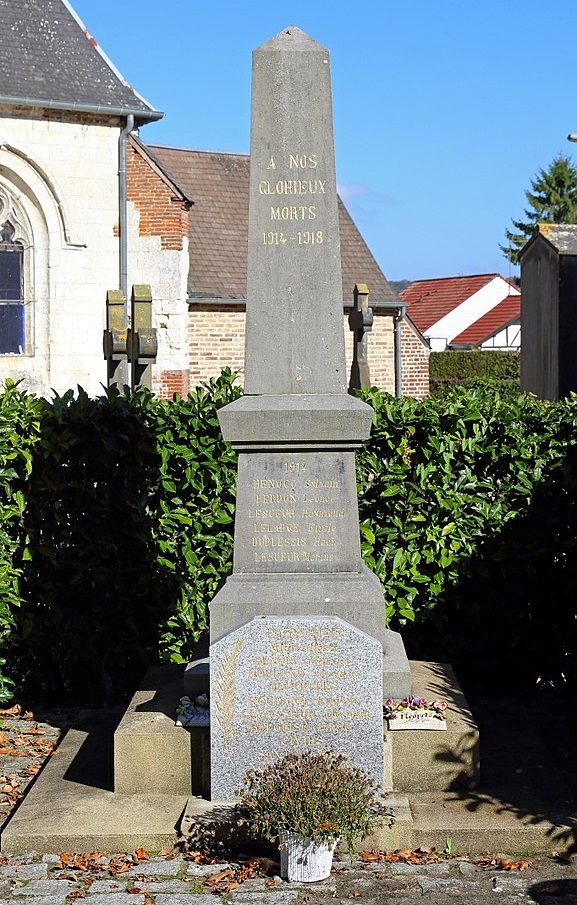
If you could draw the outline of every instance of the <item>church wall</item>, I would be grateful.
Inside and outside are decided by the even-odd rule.
[[[23,388],[50,397],[52,388],[61,393],[79,384],[91,395],[101,394],[107,371],[102,345],[106,316],[106,292],[119,287],[119,259],[118,140],[123,122],[88,115],[16,108],[2,115],[0,142],[0,182],[25,209],[32,234],[31,267],[25,286],[30,344],[23,354],[0,354],[0,386],[6,378],[23,379]],[[158,330],[158,356],[154,371],[154,390],[165,396],[188,391],[188,369],[186,281],[188,269],[188,223],[184,202],[174,197],[174,192],[129,142],[127,152],[128,236],[128,294],[133,284],[150,284],[153,298],[153,324]]]
[[[102,351],[106,290],[118,286],[118,242],[113,234],[118,218],[118,127],[77,117],[77,123],[43,118],[42,111],[16,111],[2,117],[2,142],[0,148],[0,182],[16,195],[29,215],[33,230],[32,271],[25,291],[31,326],[30,344],[24,355],[0,355],[0,380],[24,378],[24,387],[48,396],[51,389],[62,392],[79,383],[90,393],[98,393],[106,379],[106,368]]]

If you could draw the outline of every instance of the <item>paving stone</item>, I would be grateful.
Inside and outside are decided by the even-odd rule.
[[[246,889],[242,887],[232,893],[232,901],[238,905],[242,903],[246,903],[246,905],[258,905],[261,903],[268,905],[294,905],[299,897],[299,890],[291,887],[282,889],[272,888],[267,888],[263,885],[260,891],[253,889]],[[306,886],[310,892],[312,884],[299,884],[301,889]],[[316,892],[319,885],[315,882],[314,886]],[[331,895],[330,899],[331,903],[335,902]],[[326,889],[325,894],[320,896],[326,899]]]
[[[36,896],[33,901],[33,905],[57,905],[57,903],[64,902],[68,905],[68,902],[75,900],[70,900],[62,899],[56,896]],[[2,896],[0,902],[5,903],[12,903],[15,901],[19,901],[11,897],[6,899]],[[21,901],[27,901],[26,899]]]
[[[449,875],[451,872],[451,866],[449,862],[445,861],[441,861],[419,866],[419,873],[421,873],[425,876]]]
[[[153,860],[146,862],[140,864],[126,873],[127,876],[141,875],[148,877],[154,876],[163,877],[174,877],[182,870],[182,860],[173,859],[175,860]]]
[[[464,861],[459,862],[458,867],[459,873],[464,876],[468,876],[470,877],[474,875],[478,872],[477,866],[468,861],[462,860]]]
[[[22,864],[10,864],[0,866],[0,878],[11,878],[27,880],[35,880],[47,877],[48,868],[46,863],[26,863]]]
[[[95,880],[87,887],[86,891],[91,894],[98,893],[105,893],[119,891],[125,891],[126,887],[126,882],[120,878],[116,880],[110,879],[99,879]]]
[[[91,903],[91,905],[145,905],[146,896],[143,894],[131,894],[124,892],[113,893],[95,894],[87,894],[86,898],[77,900],[82,903]],[[190,898],[187,905],[191,905]],[[66,905],[70,905],[67,901]]]
[[[396,875],[404,874],[407,875],[415,875],[419,874],[420,870],[419,865],[404,863],[405,862],[394,863],[390,865],[391,874]]]
[[[153,879],[138,883],[136,884],[144,889],[150,894],[162,893],[181,894],[194,894],[194,885],[193,883],[173,878],[155,880]]]
[[[187,876],[204,877],[229,869],[235,869],[239,867],[239,865],[234,863],[199,864],[195,863],[191,863],[186,872]]]
[[[483,885],[478,882],[457,878],[445,879],[447,878],[440,878],[418,877],[418,884],[425,895],[432,894],[438,894],[459,895],[464,896],[469,893],[471,894],[471,901],[474,901],[474,896],[483,891],[490,892],[491,888],[490,884]]]
[[[504,874],[492,877],[492,885],[495,892],[518,893],[525,893],[528,889],[535,881],[535,876],[529,876],[517,877]]]
[[[216,897],[210,894],[200,894],[192,895],[188,893],[182,895],[176,894],[157,894],[155,897],[155,905],[215,905]]]
[[[75,882],[46,879],[34,880],[22,886],[17,885],[12,887],[12,895],[15,897],[30,897],[34,896],[64,900],[69,893],[79,889],[79,885]]]

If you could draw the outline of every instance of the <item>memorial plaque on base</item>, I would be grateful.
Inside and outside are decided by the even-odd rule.
[[[300,617],[258,616],[211,646],[211,798],[225,800],[234,798],[245,772],[252,767],[262,767],[289,752],[333,750],[348,756],[353,763],[366,771],[381,789],[383,784],[382,646],[377,641],[337,617],[322,616]]]

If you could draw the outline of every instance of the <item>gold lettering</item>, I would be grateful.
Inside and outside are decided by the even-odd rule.
[[[295,206],[271,207],[271,220],[312,220],[316,219],[316,206],[309,206],[301,205]]]
[[[267,552],[255,551],[254,555],[256,563],[269,562],[300,562],[300,552]]]
[[[317,167],[317,155],[315,154],[310,155],[300,154],[289,154],[289,169],[298,168],[302,169],[309,168],[313,169]]]
[[[283,535],[268,537],[270,536],[257,536],[252,538],[252,545],[262,547],[299,547],[306,546],[306,540],[304,537],[296,536],[281,536]]]
[[[325,547],[336,547],[336,538],[332,537],[319,537],[317,536],[313,538],[313,542],[314,546]]]
[[[334,559],[334,555],[331,553],[323,553],[311,552],[303,551],[303,560],[306,562],[318,563],[321,562],[332,562]]]
[[[272,169],[272,170],[276,169],[276,166],[273,155],[272,157],[271,155],[269,162],[269,163],[266,169]]]

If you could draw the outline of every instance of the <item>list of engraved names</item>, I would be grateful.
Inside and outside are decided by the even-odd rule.
[[[267,737],[267,746],[256,755],[268,759],[289,750],[307,747],[324,751],[331,736],[357,732],[359,723],[365,722],[369,716],[366,704],[360,691],[363,687],[359,666],[347,648],[348,634],[334,621],[304,621],[300,626],[295,619],[275,626],[272,621],[265,626],[262,649],[252,657],[246,678],[247,695],[239,720],[248,734],[254,736],[257,748],[259,738]],[[275,738],[280,750],[271,752],[270,744]]]
[[[328,470],[316,457],[309,461],[287,458],[283,461],[282,456],[277,459],[275,467],[263,469],[263,474],[252,473],[247,499],[249,503],[246,514],[250,528],[250,543],[254,565],[273,563],[331,564],[338,559],[340,546],[344,541],[342,528],[346,515],[346,494],[343,487],[343,472],[339,468]]]

